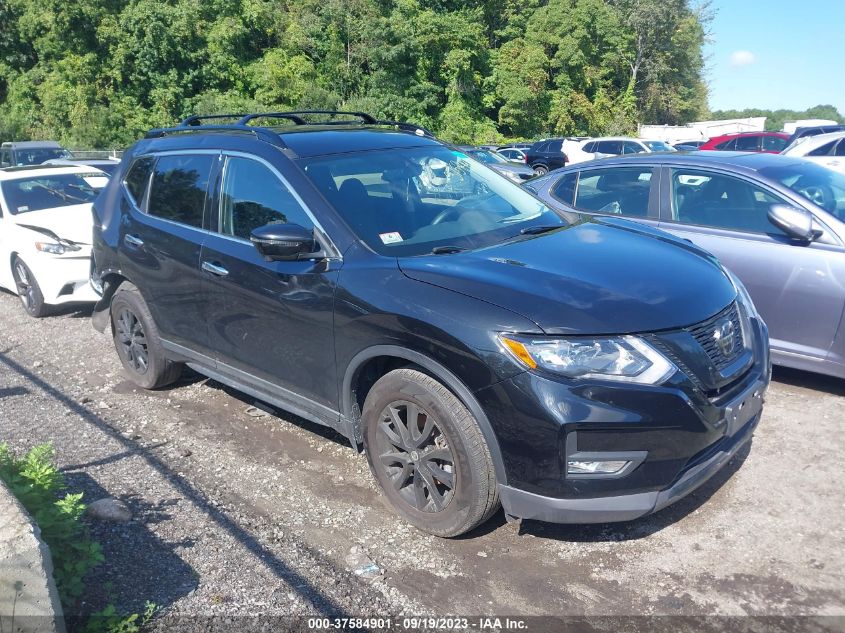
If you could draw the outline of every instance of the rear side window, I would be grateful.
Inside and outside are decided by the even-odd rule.
[[[574,205],[578,210],[643,218],[648,216],[648,204],[651,180],[653,171],[651,167],[631,168],[615,168],[597,169],[581,172],[578,182]]]
[[[203,227],[203,213],[207,192],[209,177],[214,158],[210,155],[174,155],[159,157],[155,165],[147,208],[147,212],[153,216],[199,228]]]
[[[140,208],[150,177],[154,163],[153,157],[146,156],[140,158],[135,161],[129,170],[124,180],[124,183],[128,192],[136,206]]]
[[[548,145],[546,151],[550,153],[562,152],[562,141],[551,141]]]
[[[253,230],[268,224],[278,224],[291,223],[311,228],[313,224],[305,211],[280,179],[267,167],[258,161],[239,157],[231,157],[227,159],[221,202],[221,212],[220,225],[222,233],[248,240]]]
[[[736,147],[736,138],[724,141],[716,145],[715,148],[718,150],[734,150]]]
[[[738,151],[758,151],[760,144],[760,137],[753,136],[737,137],[735,148]]]
[[[601,141],[597,143],[597,152],[605,154],[618,155],[622,153],[622,143],[619,141]]]
[[[573,204],[574,200],[576,185],[578,178],[578,172],[574,172],[563,175],[551,189],[552,196],[569,205]]]

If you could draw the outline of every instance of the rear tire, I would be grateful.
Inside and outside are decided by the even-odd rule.
[[[116,292],[111,302],[110,311],[114,343],[119,357],[132,382],[145,389],[156,389],[175,382],[182,373],[183,365],[167,359],[158,331],[147,305],[137,288],[129,284],[123,284]]]
[[[544,165],[536,165],[532,167],[532,168],[534,172],[535,176],[540,176],[545,175],[549,171],[547,167]]]
[[[500,506],[491,454],[475,418],[452,392],[432,377],[415,369],[405,368],[389,372],[375,383],[369,392],[363,407],[364,445],[372,473],[391,505],[403,518],[423,531],[442,537],[454,537],[468,532],[488,519]]]
[[[32,272],[29,268],[19,257],[15,256],[12,262],[12,270],[17,293],[24,309],[29,315],[35,318],[40,318],[48,315],[50,311],[49,307],[44,301],[44,297],[39,285]]]

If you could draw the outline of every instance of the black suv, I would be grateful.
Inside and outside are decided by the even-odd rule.
[[[563,149],[563,143],[565,139],[557,138],[555,139],[546,139],[536,142],[524,151],[526,158],[526,164],[533,169],[535,175],[542,175],[552,170],[564,167],[568,161]]]
[[[472,529],[503,505],[507,516],[562,522],[599,522],[634,519],[676,501],[713,475],[750,438],[758,422],[770,370],[766,329],[741,284],[710,255],[683,240],[619,218],[587,218],[553,209],[502,176],[412,125],[379,121],[366,114],[278,113],[246,116],[232,124],[206,124],[194,117],[176,128],[153,130],[125,154],[118,172],[96,202],[92,284],[103,294],[93,318],[100,332],[110,327],[119,356],[130,377],[143,388],[158,388],[176,380],[183,365],[296,414],[336,429],[366,451],[373,475],[395,509],[412,524],[439,536],[454,536]]]

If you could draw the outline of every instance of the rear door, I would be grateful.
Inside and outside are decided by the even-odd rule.
[[[147,302],[162,339],[169,343],[199,351],[207,351],[208,340],[205,319],[202,309],[199,263],[201,246],[206,234],[209,183],[219,157],[219,151],[197,151],[145,156],[136,159],[125,178],[122,204],[125,210],[120,230],[119,257],[127,278],[137,286]]]
[[[213,230],[202,245],[200,261],[211,345],[215,352],[218,370],[249,386],[285,400],[300,413],[323,420],[329,417],[337,418],[337,379],[334,353],[333,300],[340,264],[338,259],[283,261],[265,261],[250,241],[250,231],[270,223],[294,223],[313,230],[317,222],[275,166],[255,156],[230,154],[225,156],[225,164],[214,202]]]
[[[845,306],[845,294],[831,270],[842,265],[845,251],[842,246],[821,241],[805,244],[792,241],[768,220],[768,209],[774,203],[795,205],[763,185],[743,176],[696,168],[666,167],[661,176],[666,183],[661,198],[661,228],[689,240],[714,254],[744,282],[769,329],[772,346],[777,351],[820,359],[827,357]]]

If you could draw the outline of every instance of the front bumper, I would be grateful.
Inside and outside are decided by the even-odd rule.
[[[509,486],[499,486],[500,499],[508,516],[557,523],[583,524],[628,521],[656,512],[683,498],[705,483],[732,459],[751,439],[761,416],[759,413],[733,437],[719,446],[708,458],[686,471],[675,483],[663,490],[604,497],[570,498],[547,497]]]
[[[611,384],[594,380],[571,381],[528,371],[475,393],[497,437],[507,479],[500,482],[500,496],[507,516],[566,523],[589,523],[631,520],[652,513],[677,501],[711,478],[750,440],[762,413],[763,397],[771,376],[767,329],[760,320],[753,322],[753,361],[724,387],[706,393],[681,369],[667,382],[658,386]],[[631,459],[630,465],[615,475],[568,473],[568,462],[595,460]]]
[[[96,302],[99,298],[89,284],[90,256],[86,253],[78,254],[57,256],[43,253],[35,253],[23,259],[32,271],[41,289],[45,303],[52,305],[57,305],[69,303]]]

